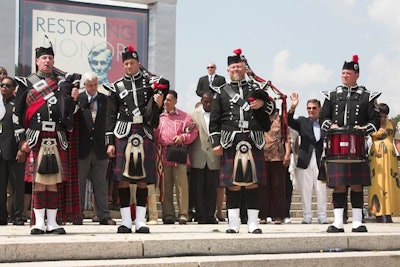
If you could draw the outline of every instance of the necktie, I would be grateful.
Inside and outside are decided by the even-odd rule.
[[[211,75],[209,78],[209,84],[211,85],[213,81],[213,77]]]
[[[94,97],[92,96],[89,103],[90,103],[90,108],[93,122],[94,122],[96,118],[96,114],[97,112],[94,100]]]

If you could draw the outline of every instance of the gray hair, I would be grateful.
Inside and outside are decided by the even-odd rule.
[[[96,73],[92,72],[88,72],[84,73],[82,77],[83,83],[87,81],[99,80],[98,79],[98,77]]]

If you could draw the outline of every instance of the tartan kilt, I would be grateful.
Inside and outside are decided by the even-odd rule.
[[[326,162],[326,171],[327,185],[329,188],[333,188],[339,185],[358,185],[369,186],[371,185],[370,170],[368,162],[352,163],[340,163]]]
[[[115,145],[116,149],[116,153],[115,168],[113,172],[114,175],[110,176],[110,180],[115,181],[129,181],[135,183],[138,181],[143,181],[149,184],[154,184],[156,181],[156,174],[157,176],[156,167],[156,150],[155,143],[146,136],[143,131],[143,128],[139,127],[136,125],[132,125],[131,133],[126,137],[120,139],[116,137]],[[123,174],[125,167],[126,160],[125,155],[125,150],[128,142],[128,138],[135,133],[140,134],[143,138],[143,148],[145,153],[144,158],[144,167],[146,175],[143,179],[132,179],[125,176]]]
[[[219,178],[218,187],[229,187],[234,186],[232,177],[233,177],[234,160],[236,152],[236,146],[239,142],[243,140],[247,141],[251,144],[252,148],[252,154],[254,159],[256,170],[257,180],[258,180],[257,184],[264,184],[265,182],[266,171],[265,164],[264,149],[259,150],[254,144],[250,138],[243,138],[242,140],[242,135],[237,134],[233,142],[232,146],[228,148],[223,150],[223,155],[221,158],[221,166]]]
[[[57,147],[60,157],[61,165],[61,174],[63,182],[68,181],[69,177],[69,167],[68,154],[67,150],[64,150],[60,147],[57,132],[45,132],[41,131],[37,143],[32,149],[26,160],[27,162],[25,165],[25,175],[24,180],[27,182],[35,182],[35,176],[37,169],[37,164],[38,156],[41,144],[43,138],[55,138],[57,141]]]

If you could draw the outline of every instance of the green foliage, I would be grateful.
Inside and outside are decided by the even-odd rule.
[[[394,124],[394,125],[398,125],[397,124],[400,120],[400,114],[395,117],[390,118]]]

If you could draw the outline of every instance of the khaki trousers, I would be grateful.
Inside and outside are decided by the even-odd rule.
[[[173,190],[175,184],[175,189],[178,206],[178,219],[184,219],[188,220],[188,193],[188,184],[187,169],[186,164],[177,164],[177,166],[164,166],[163,192],[162,212],[163,216],[163,220],[167,218],[175,219],[175,211],[173,199]]]

